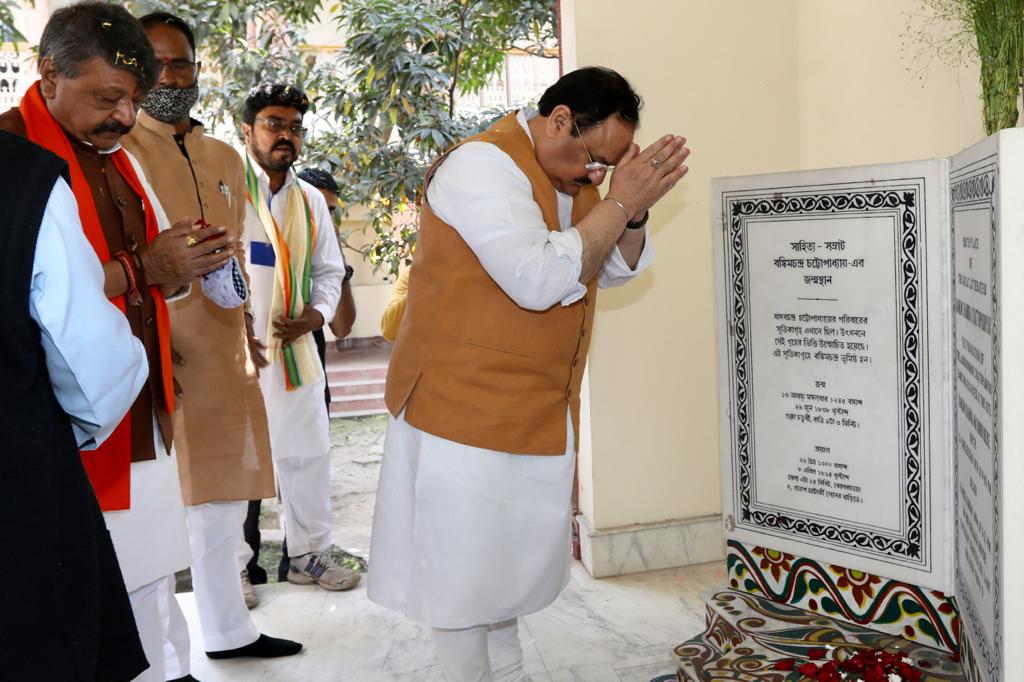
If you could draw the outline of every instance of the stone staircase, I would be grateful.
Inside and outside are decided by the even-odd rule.
[[[747,593],[722,588],[704,595],[707,609],[705,632],[674,648],[678,682],[795,682],[807,679],[794,668],[824,653],[818,664],[830,659],[843,660],[862,650],[881,648],[891,651],[899,651],[911,658],[915,667],[923,673],[922,682],[962,682],[966,680],[959,662],[949,652],[927,647],[912,641],[778,603]],[[776,665],[787,659],[796,660],[792,670],[779,670]]]
[[[387,365],[390,355],[390,345],[385,342],[380,342],[339,350],[329,347],[327,355],[327,379],[330,387],[331,397],[330,417],[351,417],[386,413],[384,394]]]

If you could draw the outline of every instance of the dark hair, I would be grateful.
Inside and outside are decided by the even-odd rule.
[[[539,115],[548,116],[557,105],[565,105],[572,111],[576,124],[581,131],[599,124],[612,115],[618,115],[622,120],[635,126],[639,126],[639,112],[643,102],[623,76],[612,70],[604,67],[586,67],[566,74],[544,92],[538,103]]]
[[[326,171],[315,167],[308,167],[298,173],[298,177],[318,189],[329,191],[337,195],[339,192],[338,186],[333,176]]]
[[[158,11],[147,14],[138,20],[147,31],[153,26],[159,24],[164,24],[179,30],[186,38],[191,48],[194,56],[196,51],[196,44],[194,34],[191,28],[185,21],[178,17],[166,12]]]
[[[135,75],[142,90],[149,91],[157,80],[157,63],[149,40],[141,24],[123,7],[103,2],[84,2],[65,7],[54,12],[44,29],[39,46],[39,60],[49,58],[59,74],[67,78],[76,78],[78,67],[83,63],[97,57],[104,59],[111,66],[128,71]]]
[[[283,83],[263,83],[250,90],[244,103],[243,116],[243,122],[253,126],[257,114],[265,108],[272,106],[278,106],[296,108],[302,116],[307,112],[309,105],[309,100],[303,91],[295,85]]]

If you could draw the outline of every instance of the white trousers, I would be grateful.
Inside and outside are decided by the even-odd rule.
[[[436,655],[448,682],[518,682],[524,679],[522,652],[518,637],[518,618],[499,623],[462,629],[432,628]]]
[[[164,682],[189,675],[189,636],[187,623],[174,595],[175,579],[173,574],[142,586],[128,594],[142,646],[150,667],[135,678],[135,682]]]
[[[186,507],[188,528],[193,560],[191,571],[194,591],[205,651],[220,651],[238,648],[256,641],[260,635],[245,604],[240,583],[238,557],[239,543],[244,543],[242,528],[247,509],[247,501],[226,501],[208,503]]]
[[[326,550],[330,547],[332,521],[330,479],[331,462],[329,453],[320,456],[306,457],[274,458],[279,490],[284,528],[290,557],[296,557],[310,552]]]

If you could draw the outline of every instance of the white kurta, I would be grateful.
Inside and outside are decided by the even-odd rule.
[[[128,593],[189,566],[191,557],[176,457],[173,447],[168,457],[154,414],[153,423],[154,445],[157,459],[131,463],[130,478],[131,505],[128,510],[104,512],[104,517],[112,539]],[[140,165],[132,155],[126,152],[145,192],[149,196],[161,232],[170,227],[166,216]],[[188,287],[167,300],[176,300],[188,294]]]
[[[273,456],[275,460],[286,457],[312,457],[326,455],[330,449],[328,416],[324,398],[324,379],[289,392],[285,388],[284,375],[281,363],[276,362],[260,371],[260,384],[265,400]],[[311,258],[312,276],[310,305],[322,314],[326,324],[333,319],[340,295],[345,266],[337,241],[331,233],[334,228],[325,200],[319,190],[289,173],[286,181],[276,194],[270,195],[267,174],[251,159],[257,178],[270,200],[271,215],[280,223],[284,221],[287,210],[287,199],[292,183],[297,182],[306,194],[318,230]],[[250,280],[254,326],[257,336],[262,337],[267,327],[274,286],[274,261],[267,255],[273,253],[268,237],[255,209],[247,203],[243,241]]]
[[[572,484],[575,465],[575,446],[568,410],[566,452],[560,456],[508,454],[467,446],[428,434],[404,422],[403,415],[389,420],[373,524],[368,595],[372,601],[439,628],[462,628],[501,622],[537,611],[552,603],[568,582]],[[490,143],[471,142],[454,151],[437,170],[427,190],[431,209],[461,235],[492,279],[521,307],[537,310],[574,303],[587,292],[579,280],[582,262],[582,241],[571,220],[573,197],[557,192],[561,233],[548,230],[528,179],[509,156]],[[645,268],[653,259],[653,247],[647,239],[636,268],[630,269],[616,246],[597,280],[600,287],[621,286]],[[520,111],[518,121],[529,135],[527,120],[535,114]]]

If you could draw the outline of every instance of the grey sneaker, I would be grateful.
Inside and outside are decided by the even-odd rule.
[[[320,552],[314,552],[291,558],[287,579],[290,583],[302,585],[316,584],[327,590],[334,591],[342,591],[354,588],[359,582],[361,578],[360,574],[347,568],[338,565],[328,550]]]
[[[247,608],[251,610],[259,604],[259,597],[250,580],[247,568],[240,571],[240,581],[245,604]]]

